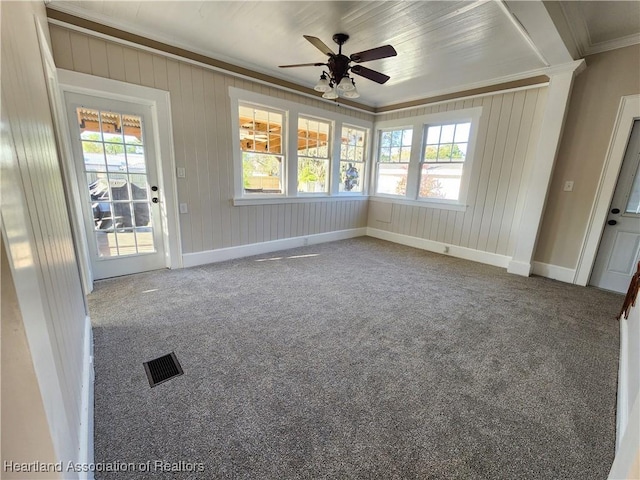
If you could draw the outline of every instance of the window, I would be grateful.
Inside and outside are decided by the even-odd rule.
[[[387,120],[379,122],[376,165],[376,184],[375,193],[383,197],[394,197],[385,201],[416,205],[427,205],[434,208],[462,211],[466,210],[467,192],[471,180],[473,155],[478,134],[478,126],[482,113],[482,107],[473,107],[465,109],[438,112],[406,118]]]
[[[298,193],[328,193],[329,189],[330,147],[329,149],[330,127],[329,122],[299,116],[298,125],[298,144],[297,148],[298,158]]]
[[[424,154],[421,164],[420,175],[420,185],[418,194],[420,198],[431,198],[451,200],[458,200],[460,196],[461,183],[464,165],[467,154],[471,122],[436,125],[428,125],[426,128]]]
[[[366,130],[348,126],[343,126],[341,136],[340,161],[340,175],[339,192],[362,192],[365,175],[365,142]]]
[[[283,148],[283,120],[284,116],[282,112],[261,109],[247,105],[239,105],[239,127],[240,149],[242,153],[242,183],[245,194],[282,194],[284,190],[284,184],[285,160]]]
[[[254,92],[231,87],[229,88],[233,149],[233,206],[267,204],[320,202],[328,198],[333,201],[357,197],[366,199],[368,174],[365,178],[369,132],[373,122],[344,114]]]
[[[377,193],[406,196],[408,170],[411,157],[412,128],[400,128],[402,129],[386,130],[380,131],[380,137],[379,141],[376,190]]]

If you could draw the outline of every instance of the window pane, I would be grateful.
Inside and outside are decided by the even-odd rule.
[[[122,128],[124,136],[124,140],[126,144],[134,146],[143,144],[142,131],[141,125],[142,121],[141,117],[133,115],[122,115]]]
[[[631,190],[629,194],[629,199],[625,211],[627,213],[633,213],[640,214],[640,164],[636,173],[633,184]]]
[[[77,113],[81,139],[86,140],[102,141],[102,136],[100,128],[99,112],[100,111],[82,108],[78,108]]]
[[[391,132],[386,131],[381,133],[381,147],[387,147],[391,146]]]
[[[100,117],[103,136],[105,142],[120,143],[124,143],[121,118],[120,114],[113,112],[101,112]]]
[[[328,138],[329,140],[329,123],[314,119],[299,118],[298,123],[298,156],[310,157],[326,159],[329,157]]]
[[[394,147],[398,147],[402,145],[402,130],[398,130],[396,131],[392,131],[391,134],[391,146]]]
[[[452,161],[459,161],[463,162],[466,158],[467,147],[467,143],[457,143],[453,145],[451,157]]]
[[[106,171],[106,166],[105,161],[103,143],[84,141],[82,143],[83,154],[85,167],[85,171],[98,171],[102,172]]]
[[[107,167],[108,171],[113,172],[125,172],[127,169],[127,159],[124,150],[125,146],[122,144],[108,143],[104,143],[105,154],[106,152]]]
[[[406,195],[406,189],[408,166],[407,164],[399,164],[390,163],[386,164],[378,164],[377,193],[380,193],[396,195]]]
[[[136,238],[138,253],[148,253],[155,252],[153,241],[153,232],[151,228],[137,228],[135,230]]]
[[[452,145],[448,144],[450,145],[439,145],[438,150],[437,161],[441,161],[448,162],[450,159],[452,147]]]
[[[130,182],[131,184],[132,196],[134,200],[146,200],[148,197],[147,187],[148,187],[146,175],[138,174],[129,175]]]
[[[425,148],[425,152],[424,159],[427,160],[436,160],[437,158],[438,149],[437,146],[428,146]]]
[[[257,109],[247,106],[239,106],[240,144],[241,151],[278,154],[282,153],[282,143],[281,139],[282,131],[282,121],[283,117],[280,113]]]
[[[362,186],[361,177],[363,179],[364,163],[356,162],[340,162],[340,179],[339,192],[362,192]]]
[[[439,142],[441,127],[439,126],[429,126],[427,132],[427,144],[438,144]]]
[[[405,146],[411,146],[412,140],[412,131],[413,130],[409,129],[408,130],[404,130],[402,134],[402,145]]]
[[[144,154],[144,148],[140,146],[135,147],[127,146],[126,161],[127,167],[129,173],[146,173],[146,164]],[[135,148],[135,153],[130,152],[130,148]]]
[[[267,154],[249,153],[245,152],[243,155],[243,186],[246,193],[282,193],[282,157]]]
[[[443,125],[442,128],[441,134],[440,143],[453,143],[454,137],[454,135],[455,125]]]
[[[133,209],[134,217],[133,221],[135,227],[145,227],[150,226],[150,215],[149,204],[146,202],[133,202]]]
[[[324,193],[328,192],[327,172],[328,170],[328,161],[311,158],[298,158],[298,191],[305,193]]]
[[[456,125],[455,137],[454,141],[457,143],[464,142],[468,142],[471,123],[462,123]]]
[[[436,198],[454,200],[459,200],[460,188],[463,169],[463,164],[422,164],[419,194],[420,198]]]

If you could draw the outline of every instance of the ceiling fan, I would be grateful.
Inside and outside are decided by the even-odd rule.
[[[340,94],[347,98],[356,98],[360,96],[356,89],[354,80],[349,76],[349,72],[363,77],[383,85],[390,77],[384,74],[359,65],[350,66],[350,62],[360,63],[394,56],[398,54],[391,44],[355,53],[348,56],[342,54],[342,45],[349,39],[349,35],[342,33],[336,33],[332,38],[339,47],[339,51],[337,54],[318,38],[313,36],[305,35],[302,36],[323,53],[329,57],[326,63],[310,63],[278,66],[284,68],[311,66],[327,66],[330,72],[323,71],[319,80],[314,89],[323,93],[323,98],[336,99]]]

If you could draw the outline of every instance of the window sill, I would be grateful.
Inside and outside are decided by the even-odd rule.
[[[371,201],[377,201],[385,203],[392,203],[404,205],[417,206],[428,208],[466,212],[468,205],[466,205],[451,201],[440,201],[418,200],[407,199],[402,197],[377,195],[369,197]]]
[[[369,195],[349,194],[342,194],[333,196],[325,195],[318,196],[312,195],[306,196],[290,197],[280,196],[276,197],[272,196],[269,197],[263,196],[235,198],[232,201],[234,206],[268,205],[279,204],[306,203],[329,202],[354,201],[365,201],[369,199]]]

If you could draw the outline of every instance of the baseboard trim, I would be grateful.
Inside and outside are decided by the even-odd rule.
[[[83,368],[81,408],[81,421],[79,429],[79,442],[78,463],[82,465],[88,465],[94,462],[94,384],[93,345],[93,337],[90,317],[86,315],[85,324],[83,354]],[[79,478],[82,480],[94,480],[94,473],[90,471],[88,472],[81,472]]]
[[[473,261],[499,267],[506,268],[511,260],[508,256],[452,245],[436,241],[396,233],[369,227],[366,234],[369,236],[433,252]]]
[[[293,248],[363,236],[367,234],[367,227],[356,228],[282,239],[239,246],[186,254],[183,255],[183,264],[184,268],[257,255]]]
[[[533,269],[532,273],[536,275],[556,280],[567,283],[573,284],[576,271],[573,269],[556,265],[533,261]]]

